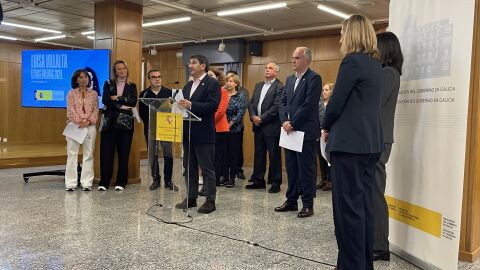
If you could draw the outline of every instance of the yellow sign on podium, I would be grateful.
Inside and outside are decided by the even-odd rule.
[[[182,113],[162,112],[157,112],[156,138],[158,140],[162,141],[175,142],[177,143],[182,141],[183,117]]]

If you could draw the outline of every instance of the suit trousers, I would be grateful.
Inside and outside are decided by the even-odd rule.
[[[341,152],[330,152],[331,165],[330,170],[332,177],[332,195],[334,222],[338,249],[337,265],[339,269],[346,270],[373,270],[373,240],[374,214],[374,208],[373,197],[375,182],[374,176],[375,172],[375,165],[380,157],[380,153],[370,154],[357,154]]]
[[[214,161],[215,157],[215,143],[183,143],[184,151],[184,156],[183,163],[185,170],[185,176],[187,181],[188,197],[190,199],[198,199],[199,172],[198,168],[202,169],[203,180],[203,184],[205,188],[206,200],[208,201],[215,202],[216,196],[216,181]]]
[[[82,144],[83,157],[82,162],[82,168],[80,180],[82,187],[87,188],[85,187],[91,188],[92,186],[94,175],[94,151],[96,135],[96,129],[94,125],[91,125],[86,127],[88,131],[87,135],[85,139]],[[75,188],[77,185],[77,180],[78,174],[77,170],[78,156],[80,144],[76,141],[66,136],[67,146],[67,161],[65,175],[65,182],[66,188]]]
[[[375,177],[375,183],[373,197],[375,208],[374,217],[375,215],[374,232],[374,240],[373,249],[379,251],[389,251],[389,243],[388,239],[389,233],[389,219],[388,206],[384,196],[386,185],[386,173],[385,166],[388,161],[392,148],[392,144],[385,144],[385,149],[382,153],[379,160],[376,164]]]
[[[266,157],[268,151],[269,163],[269,171],[268,180],[270,180],[272,185],[279,186],[281,185],[282,181],[281,154],[279,143],[279,137],[271,136],[265,136],[263,130],[259,128],[255,131],[254,136],[254,167],[252,176],[252,180],[256,183],[261,185],[265,185],[266,163],[267,160]]]
[[[303,144],[302,153],[286,149],[285,150],[285,158],[288,180],[288,186],[286,194],[287,201],[292,204],[297,204],[298,197],[301,195],[303,206],[305,208],[313,208],[313,201],[316,194],[316,154],[318,141],[304,141]]]
[[[219,183],[220,179],[222,176],[226,179],[228,179],[228,172],[227,174],[228,166],[228,132],[217,132],[215,138],[216,142],[215,143],[215,168],[216,182]]]
[[[117,177],[115,185],[125,187],[128,181],[128,164],[130,151],[133,135],[133,130],[130,131],[116,130],[101,131],[100,154],[100,164],[101,178],[99,186],[109,187],[113,173],[113,165],[115,149],[117,150],[118,164]]]

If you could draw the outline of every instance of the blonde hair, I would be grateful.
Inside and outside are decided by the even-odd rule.
[[[377,48],[377,40],[375,31],[372,24],[368,18],[362,15],[358,14],[353,14],[342,22],[342,28],[343,32],[341,48],[341,52],[345,55],[352,53],[364,53],[368,54],[377,59],[379,59],[379,52]]]
[[[330,82],[326,82],[323,84],[323,88],[325,85],[328,85],[330,89],[330,91],[334,92],[333,91],[334,87],[334,83]]]
[[[236,89],[238,89],[238,87],[240,84],[240,80],[239,76],[234,74],[230,74],[230,76],[229,74],[226,78],[227,83],[229,79],[232,78],[233,80],[237,85]]]

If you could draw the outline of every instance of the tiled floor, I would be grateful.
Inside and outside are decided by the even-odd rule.
[[[23,183],[22,172],[40,170],[45,168],[0,170],[0,269],[297,269],[332,269],[336,261],[336,246],[333,230],[331,199],[330,192],[318,191],[314,218],[298,219],[293,212],[282,214],[273,212],[273,208],[284,201],[285,186],[280,194],[270,194],[263,190],[244,190],[245,181],[239,181],[235,188],[227,189],[223,187],[218,189],[217,211],[209,215],[198,214],[195,210],[189,212],[193,219],[190,223],[179,225],[165,224],[146,214],[148,208],[155,203],[155,192],[148,190],[149,183],[145,181],[141,184],[131,185],[121,192],[110,190],[103,192],[64,191],[63,178],[55,176],[43,176],[30,179],[28,184]],[[375,262],[375,269],[419,269],[400,258],[393,255],[391,262]],[[166,206],[164,210],[153,209],[151,213],[166,218],[172,218]],[[172,194],[162,188],[159,195],[167,204],[171,203]],[[459,263],[459,269],[480,269],[480,264]],[[142,176],[145,176],[146,167],[142,165]],[[251,170],[247,170],[246,175],[250,175]],[[198,203],[203,203],[203,197]]]

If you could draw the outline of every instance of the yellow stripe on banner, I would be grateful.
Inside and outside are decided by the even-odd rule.
[[[440,239],[441,235],[442,215],[440,213],[427,209],[423,207],[412,204],[389,196],[385,196],[388,206],[389,212],[389,216],[394,219],[401,222],[430,234]]]

